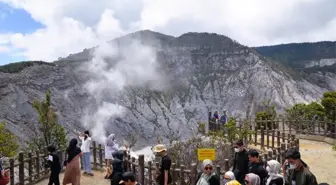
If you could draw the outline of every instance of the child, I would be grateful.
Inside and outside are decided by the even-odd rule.
[[[50,147],[49,145],[47,149],[49,153],[48,160],[48,162],[51,172],[48,185],[52,185],[52,184],[56,185],[60,185],[59,179],[59,175],[61,170],[61,166],[59,158],[57,154],[56,153],[56,149],[55,147],[51,145]]]

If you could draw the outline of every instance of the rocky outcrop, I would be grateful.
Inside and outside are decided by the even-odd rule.
[[[130,42],[135,39],[148,46],[155,49],[156,57],[159,64],[158,70],[164,75],[166,86],[158,88],[150,88],[145,84],[141,86],[134,86],[130,83],[112,96],[107,92],[103,92],[104,96],[98,101],[96,97],[86,91],[85,84],[93,78],[90,69],[86,68],[93,57],[93,49],[86,49],[81,53],[72,55],[55,62],[56,66],[46,65],[38,65],[27,68],[19,73],[12,74],[0,73],[0,119],[9,123],[9,129],[24,140],[30,138],[29,131],[37,121],[37,117],[30,105],[35,98],[42,98],[47,89],[51,90],[53,104],[59,114],[59,123],[64,125],[70,133],[83,127],[83,117],[92,115],[100,106],[99,102],[116,103],[126,111],[107,120],[106,130],[114,133],[120,138],[127,138],[128,133],[135,134],[139,139],[138,147],[150,144],[156,141],[157,137],[168,138],[176,134],[185,138],[191,135],[195,129],[197,121],[207,121],[207,111],[220,110],[227,110],[229,116],[245,117],[253,114],[259,107],[261,101],[270,97],[279,110],[299,102],[309,102],[320,98],[323,92],[329,90],[291,70],[273,62],[260,55],[253,50],[221,35],[205,33],[188,33],[176,38],[149,31],[141,31],[109,42],[118,46],[119,51],[126,50]],[[106,57],[105,62],[111,69],[115,64],[115,60]]]

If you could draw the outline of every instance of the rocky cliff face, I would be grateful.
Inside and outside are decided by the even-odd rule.
[[[227,110],[229,116],[245,117],[253,114],[259,107],[261,101],[270,97],[279,110],[299,102],[309,102],[320,98],[322,93],[330,89],[299,75],[294,71],[265,58],[250,48],[241,45],[224,36],[205,33],[188,33],[176,38],[148,31],[141,31],[112,41],[117,47],[127,49],[127,45],[133,40],[139,40],[143,44],[155,49],[156,59],[159,64],[158,70],[164,75],[164,83],[169,84],[161,88],[149,88],[146,84],[141,86],[132,86],[131,82],[111,97],[110,92],[103,92],[103,100],[98,100],[83,87],[92,77],[90,69],[86,68],[93,57],[93,49],[86,49],[81,53],[72,55],[55,62],[55,65],[38,65],[26,68],[17,74],[0,73],[0,119],[9,123],[9,128],[21,138],[28,139],[30,131],[37,119],[35,111],[30,107],[34,98],[42,98],[47,89],[51,90],[53,103],[58,112],[60,124],[64,125],[71,131],[82,128],[83,117],[88,115],[88,110],[93,111],[100,105],[96,102],[118,103],[126,111],[107,120],[106,130],[114,133],[121,138],[126,138],[130,133],[136,135],[139,139],[139,147],[150,144],[156,141],[157,137],[168,138],[178,135],[185,137],[190,136],[195,128],[198,121],[207,121],[207,111],[222,110]],[[115,62],[113,58],[107,58],[103,60],[113,69]]]

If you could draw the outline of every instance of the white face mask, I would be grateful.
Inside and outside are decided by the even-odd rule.
[[[295,164],[289,164],[289,169],[296,169],[297,167],[297,165]]]
[[[267,173],[268,172],[270,172],[270,167],[268,165],[266,168]]]
[[[235,153],[240,152],[239,148],[234,148],[234,151],[237,152]]]

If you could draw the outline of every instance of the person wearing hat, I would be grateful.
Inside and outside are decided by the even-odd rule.
[[[122,174],[121,181],[120,180],[119,184],[126,185],[142,185],[135,180],[135,175],[131,172],[125,172]]]
[[[235,176],[237,181],[242,184],[244,184],[244,180],[245,176],[248,172],[249,168],[249,162],[248,153],[244,147],[243,142],[242,140],[237,140],[234,146],[235,153],[234,155],[233,168],[232,170]]]
[[[289,165],[288,176],[288,184],[291,185],[316,185],[318,184],[316,178],[312,173],[302,162],[300,153],[297,148],[292,148],[288,150],[285,156],[288,161]]]
[[[167,153],[167,150],[165,146],[161,144],[157,144],[159,145],[154,146],[152,150],[155,153],[161,157],[161,163],[160,167],[156,180],[157,181],[159,185],[167,185],[171,183],[172,179],[170,172],[171,164],[172,164],[171,159]]]

